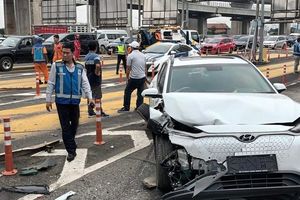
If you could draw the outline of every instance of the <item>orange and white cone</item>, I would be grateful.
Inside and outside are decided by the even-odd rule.
[[[39,83],[40,77],[39,72],[36,72],[36,96],[40,96],[40,87]]]
[[[283,68],[282,83],[286,85],[286,65],[284,65]]]
[[[1,173],[6,176],[14,175],[18,172],[16,171],[18,170],[14,169],[13,160],[12,145],[11,140],[10,123],[10,118],[5,118],[3,119],[4,125],[4,135],[5,153],[5,170]]]
[[[101,145],[105,143],[102,138],[102,128],[101,111],[101,101],[100,99],[96,99],[95,105],[96,107],[96,141],[93,143],[96,145]]]

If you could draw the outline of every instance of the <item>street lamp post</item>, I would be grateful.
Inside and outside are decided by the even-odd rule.
[[[262,63],[263,61],[263,50],[264,34],[264,12],[265,4],[264,0],[261,0],[261,16],[260,37],[259,55],[259,62]]]

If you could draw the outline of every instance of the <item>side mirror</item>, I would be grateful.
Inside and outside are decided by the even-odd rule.
[[[158,88],[149,88],[147,89],[142,92],[142,96],[144,97],[157,98],[162,98],[162,95],[160,94],[159,93],[157,89]]]
[[[286,90],[287,89],[285,85],[281,83],[274,83],[273,85],[278,92],[280,93]]]
[[[145,50],[142,50],[142,53],[145,53]]]

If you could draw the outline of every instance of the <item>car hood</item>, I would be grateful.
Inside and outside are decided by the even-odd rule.
[[[217,43],[207,43],[203,46],[208,47],[214,47],[218,45]]]
[[[147,61],[155,60],[164,56],[164,54],[160,54],[150,53],[144,53],[145,56]]]
[[[264,41],[263,44],[275,44],[277,42],[273,41]]]
[[[293,122],[300,117],[300,105],[292,100],[288,97],[280,94],[273,94],[225,93],[221,94],[211,93],[165,93],[163,96],[165,107],[165,111],[174,119],[182,123],[195,126],[212,125],[258,125],[280,123],[289,123]]]
[[[3,46],[0,44],[0,50],[10,50],[15,49],[15,47],[11,47]]]

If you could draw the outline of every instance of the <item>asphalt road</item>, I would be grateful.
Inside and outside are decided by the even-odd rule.
[[[96,146],[92,143],[95,141],[95,119],[90,119],[80,124],[77,141],[80,154],[73,162],[76,161],[75,165],[71,165],[65,162],[64,148],[62,144],[55,147],[55,151],[51,154],[46,153],[35,156],[31,154],[14,158],[14,162],[19,171],[23,168],[42,162],[47,158],[51,158],[56,162],[56,166],[32,176],[20,176],[19,174],[11,177],[0,177],[0,186],[5,186],[35,184],[46,184],[55,189],[50,194],[37,198],[42,199],[52,200],[69,191],[73,191],[77,193],[69,199],[76,200],[91,200],[95,199],[112,200],[118,199],[125,200],[145,200],[160,199],[162,193],[156,189],[151,190],[144,187],[142,182],[145,178],[155,175],[155,169],[153,148],[151,136],[145,133],[146,125],[134,111],[128,113],[112,115],[112,117],[103,119],[103,138],[106,143],[101,146]],[[43,99],[36,99],[19,103],[12,103],[18,101],[33,97],[19,94],[34,93],[34,88],[14,89],[0,89],[0,112],[17,108],[21,109],[38,104],[43,104]],[[14,149],[18,149],[34,145],[59,139],[61,136],[59,127],[54,129],[26,132],[20,137],[16,137],[13,141]],[[31,77],[34,75],[21,75],[31,72],[29,70],[0,73],[0,81],[4,80],[8,82],[19,78],[21,83],[27,76]],[[10,193],[1,191],[0,194],[0,200],[33,199],[39,196],[25,196],[21,194]],[[300,103],[300,90],[299,83],[288,87],[289,88],[283,93]],[[116,85],[103,90],[107,94],[123,90],[125,85]],[[20,114],[14,118],[24,120],[29,116]],[[106,83],[115,83],[117,80],[109,78]],[[52,123],[48,121],[40,121],[36,124]],[[118,103],[122,102],[122,96],[113,98],[118,98]],[[0,169],[4,167],[3,161],[0,161]],[[0,88],[4,86],[0,84]],[[4,145],[1,141],[0,145]]]

